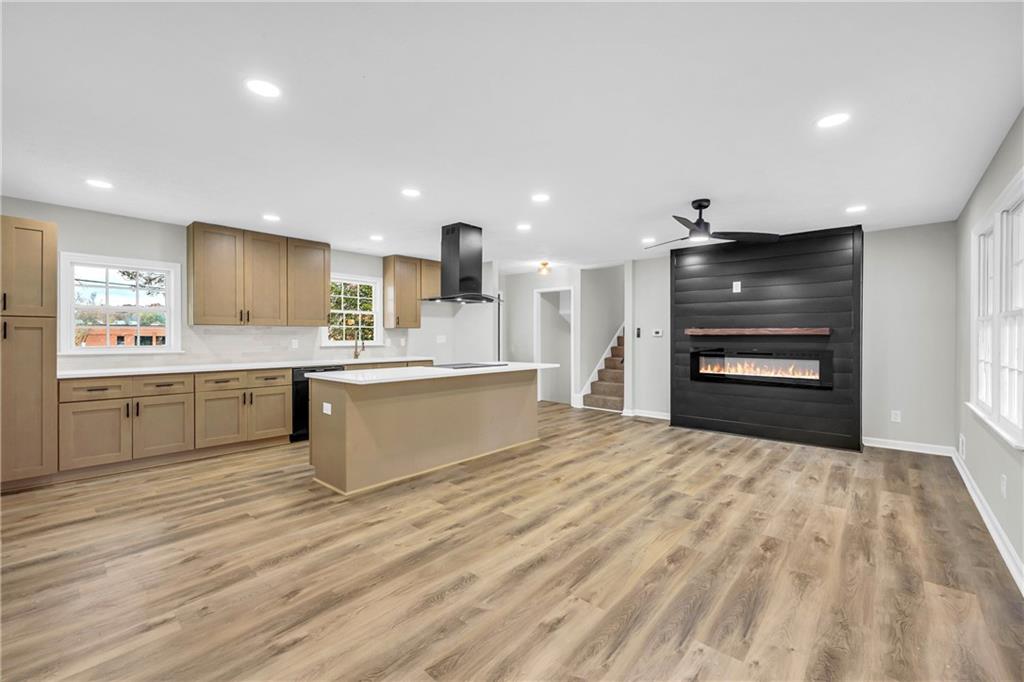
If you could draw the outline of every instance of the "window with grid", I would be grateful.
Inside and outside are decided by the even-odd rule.
[[[177,279],[180,268],[179,264],[103,257],[64,253],[61,264],[61,293],[63,317],[61,328],[62,353],[154,351],[168,351],[178,349],[177,327],[174,322],[177,302]]]
[[[976,348],[976,398],[986,406],[992,406],[993,368],[993,321],[995,290],[994,257],[994,240],[992,231],[978,235],[977,291]]]
[[[1001,340],[999,356],[1000,415],[1016,427],[1024,426],[1024,344],[1024,202],[1020,202],[1010,210],[1002,213],[1001,218],[1003,241],[1003,291],[999,320]]]
[[[323,345],[352,345],[357,342],[368,345],[379,345],[383,343],[380,320],[380,300],[382,283],[381,279],[343,275],[332,275],[331,288],[331,308],[329,318],[329,324],[324,333]]]

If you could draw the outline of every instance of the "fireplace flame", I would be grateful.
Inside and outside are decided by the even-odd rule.
[[[701,358],[699,370],[702,374],[711,374],[731,376],[767,377],[778,378],[787,378],[809,380],[820,380],[819,370],[817,361],[789,361],[777,360],[756,360],[729,358],[723,360]]]

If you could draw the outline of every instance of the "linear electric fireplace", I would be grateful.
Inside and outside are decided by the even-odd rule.
[[[832,350],[810,351],[786,351],[738,350],[719,348],[695,348],[690,351],[691,369],[690,380],[769,385],[779,385],[831,389],[833,385]]]

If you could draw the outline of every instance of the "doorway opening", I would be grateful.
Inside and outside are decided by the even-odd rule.
[[[558,368],[538,371],[538,400],[542,400],[570,404],[573,392],[572,381],[574,322],[572,313],[573,305],[571,287],[535,290],[534,307],[534,362],[558,363]]]

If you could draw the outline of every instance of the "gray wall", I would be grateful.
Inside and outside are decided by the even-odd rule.
[[[1011,128],[958,218],[957,313],[957,363],[956,406],[959,430],[966,440],[966,467],[1016,550],[1018,557],[1024,556],[1024,453],[1014,449],[998,436],[963,403],[969,399],[970,385],[970,251],[970,232],[985,213],[992,207],[992,203],[1024,165],[1024,111]],[[1004,499],[1000,492],[1000,475],[1008,476],[1008,496]]]
[[[633,410],[639,415],[656,416],[668,419],[670,415],[671,385],[670,284],[670,258],[666,255],[653,259],[633,261],[633,318],[634,330],[629,341],[632,345],[633,380],[631,386],[633,401]],[[659,338],[652,337],[652,330],[657,328],[663,330],[663,336]],[[635,328],[641,329],[640,338],[635,337]]]
[[[864,233],[863,326],[863,436],[948,447],[955,446],[955,407],[956,321],[955,308],[957,241],[955,223],[949,222]],[[892,409],[901,411],[901,423],[893,423],[890,418]]]
[[[610,341],[618,329],[624,324],[624,267],[620,265],[611,267],[582,270],[580,281],[580,322],[578,331],[580,348],[580,370],[579,377],[580,385],[573,388],[578,392],[583,391],[594,369],[601,362]]]
[[[549,292],[540,295],[538,321],[540,329],[540,356],[536,359],[541,362],[559,363],[559,368],[545,371],[541,378],[539,395],[541,399],[569,404],[571,400],[571,325],[561,313],[561,300],[567,293]]]
[[[553,268],[549,275],[540,275],[536,272],[508,274],[501,277],[503,291],[506,302],[504,306],[503,334],[505,338],[502,354],[504,359],[515,361],[533,361],[533,312],[534,290],[574,286],[574,272],[568,268]]]

